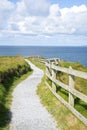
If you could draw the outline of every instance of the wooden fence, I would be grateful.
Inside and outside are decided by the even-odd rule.
[[[69,68],[61,67],[60,64],[59,59],[49,59],[51,60],[47,60],[45,61],[46,69],[46,75],[48,78],[49,79],[52,81],[52,86],[50,86],[46,81],[46,84],[54,95],[70,110],[71,110],[72,113],[87,126],[87,118],[86,118],[74,108],[74,98],[75,96],[82,100],[83,101],[87,103],[87,96],[84,94],[80,92],[74,88],[75,82],[75,76],[82,78],[87,80],[87,73],[85,72],[78,71],[73,69],[70,66]],[[68,74],[69,76],[69,85],[67,85],[63,83],[56,78],[57,71],[60,71]],[[64,89],[68,91],[69,95],[69,100],[68,102],[64,100],[61,96],[56,93],[56,90],[58,85],[62,87]]]

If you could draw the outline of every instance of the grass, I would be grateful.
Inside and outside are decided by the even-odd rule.
[[[19,56],[3,56],[1,57],[0,58],[0,72],[4,72],[8,70],[13,68],[16,69],[18,68],[18,65],[19,67],[24,65],[25,64],[25,60],[24,62],[23,57]]]
[[[19,56],[18,57],[7,57],[7,59],[6,59],[6,56],[5,59],[3,61],[4,66],[6,66],[6,68],[4,69],[5,71],[2,71],[3,72],[3,76],[6,73],[7,75],[6,74],[2,81],[2,79],[0,80],[1,82],[0,82],[0,130],[9,130],[9,123],[10,123],[10,119],[11,119],[12,114],[10,110],[10,107],[12,102],[12,93],[15,87],[17,86],[17,84],[19,84],[22,81],[27,78],[32,72],[31,68],[29,66],[24,60],[22,57],[19,58]],[[16,65],[11,66],[11,68],[9,68],[10,64],[12,64],[11,59],[14,59],[14,61],[16,61]],[[8,61],[8,67],[6,66],[6,62],[4,61],[6,59]],[[8,68],[10,69],[10,72],[13,72],[11,71],[12,70],[14,69],[14,73],[9,73]],[[1,59],[3,59],[4,57],[0,57],[0,61],[1,61]],[[8,74],[10,75],[11,74],[12,75],[6,78],[6,76],[8,76]],[[21,66],[21,69],[19,69],[19,65]],[[20,59],[20,61],[17,60]],[[5,82],[4,80],[6,78]],[[14,64],[15,62],[12,63]],[[9,61],[7,59],[9,59]],[[18,69],[17,66],[18,66]],[[16,59],[16,58],[18,58]],[[3,66],[3,65],[2,66]],[[7,69],[6,69],[7,68]],[[16,72],[15,71],[16,71]]]
[[[6,57],[0,57],[0,83],[5,83],[9,81],[7,80],[11,80],[9,79],[15,76],[19,76],[27,72],[30,68],[28,64],[27,64],[23,58],[24,57],[18,56],[13,56],[15,57],[11,56],[13,57],[8,57],[4,56]]]
[[[83,78],[75,77],[75,89],[76,89],[81,92],[87,95],[87,90],[86,92],[87,88],[87,80],[81,79]],[[87,68],[83,66],[83,65],[78,62],[73,63],[75,62],[69,62],[61,61],[61,66],[64,67],[69,68],[70,65],[73,69],[79,70],[83,72],[87,72]],[[69,82],[68,74],[62,73],[59,74],[61,75],[58,75],[60,81],[61,81],[66,84],[70,83]]]
[[[37,57],[32,57],[34,58],[30,57],[28,59],[39,68],[43,70],[44,72],[46,68],[45,65],[44,65],[41,63],[37,61]]]
[[[76,89],[82,93],[86,95],[87,95],[87,80],[81,79],[83,78],[75,77],[75,89]],[[86,103],[81,100],[79,100],[76,96],[75,99],[75,106],[76,110],[78,110],[83,116],[87,118],[87,103]],[[80,64],[81,63],[75,62],[77,63],[71,62],[69,62],[61,61],[61,65],[62,67],[66,67],[69,68],[69,66],[72,66],[73,69],[79,70],[85,72],[87,72],[87,68]],[[58,79],[64,83],[66,84],[70,84],[69,83],[68,75],[64,73],[60,73],[58,76]],[[68,100],[68,93],[65,89],[61,88],[60,87],[60,91],[56,92],[63,97],[67,102]]]
[[[57,122],[58,127],[62,130],[87,130],[87,127],[74,116],[61,102],[54,96],[45,84],[46,77],[44,76],[41,83],[39,85],[37,91],[37,93],[41,99],[42,104],[47,108],[48,112],[50,112],[53,116]]]
[[[46,79],[51,85],[51,81],[49,80],[44,76],[41,83],[39,85],[37,91],[37,93],[41,99],[41,101],[42,103],[53,116],[57,122],[58,127],[62,130],[87,130],[87,127],[72,114],[58,99],[52,94],[48,88],[45,83]],[[77,98],[75,96],[75,108],[83,114],[83,115],[87,116],[87,104],[83,102]],[[83,71],[81,70],[87,71],[87,69],[81,65],[79,64],[81,63],[76,63],[66,62],[62,61],[60,65],[64,67],[73,66],[74,69],[78,68],[78,70],[79,70]],[[68,100],[68,92],[58,86],[58,94],[62,96],[67,102]],[[85,87],[87,82],[81,81],[81,79],[76,79],[77,81],[76,86],[79,81],[79,89],[83,89],[81,91],[84,93],[86,91],[87,87]],[[68,84],[68,74],[67,77],[64,73],[60,73],[59,78],[62,81],[67,84]],[[38,67],[43,69],[44,70],[45,70],[45,66],[41,63],[40,63],[34,59],[35,60],[31,59],[32,62]]]

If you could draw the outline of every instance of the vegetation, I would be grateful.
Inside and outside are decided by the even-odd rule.
[[[43,57],[39,57],[39,60],[38,57],[29,57],[28,59],[34,64],[38,67],[44,71],[45,71],[46,68],[45,65],[44,65],[40,62],[37,61],[44,58]]]
[[[87,88],[87,80],[77,77],[75,77],[75,89],[76,89],[81,92],[87,95],[87,90],[86,92]],[[75,108],[82,114],[87,118],[87,103],[84,102],[76,97],[75,98]],[[80,64],[81,63],[75,62],[77,63],[69,62],[61,61],[60,64],[62,67],[67,67],[68,69],[70,65],[73,69],[79,70],[85,72],[87,72],[87,68]],[[61,72],[59,73],[57,78],[61,81],[66,84],[69,84],[69,78],[68,74],[66,74]],[[67,102],[68,100],[68,96],[69,98],[68,93],[65,89],[64,89],[58,86],[59,90],[56,92],[63,97]]]
[[[64,67],[69,68],[70,65],[73,69],[74,69],[82,71],[87,72],[87,68],[85,67],[83,66],[85,65],[83,65],[78,62],[70,62],[62,61],[61,59],[60,64],[60,66]]]
[[[40,96],[42,104],[45,105],[45,106],[49,112],[53,115],[57,122],[58,127],[62,130],[87,130],[87,127],[74,116],[61,102],[54,96],[45,84],[46,77],[43,77],[42,81],[39,85],[37,90],[37,94]]]
[[[59,128],[60,126],[61,130],[87,130],[87,127],[72,114],[58,99],[52,94],[48,88],[45,83],[46,79],[51,85],[51,81],[49,80],[44,76],[41,83],[39,85],[37,90],[37,94],[40,96],[42,104],[45,105],[45,106],[49,112],[53,115],[57,122]],[[87,117],[87,104],[81,101],[77,98],[75,96],[75,108],[79,111],[85,116]],[[83,71],[87,71],[87,70],[84,66],[79,63],[77,63],[67,62],[61,61],[61,66],[66,67],[72,66],[75,70],[76,69]],[[77,87],[78,91],[79,89],[80,88],[82,92],[87,93],[85,92],[87,88],[87,87],[84,87],[87,85],[87,81],[85,81],[81,82],[81,79],[76,79],[76,85],[74,86],[78,86],[77,84],[79,83],[79,87]],[[67,102],[68,100],[68,92],[63,89],[62,89],[58,86],[59,90],[58,88],[58,94],[60,94]],[[68,75],[66,75],[63,73],[59,73],[58,72],[59,76],[58,78],[63,82],[67,84],[68,84]],[[32,62],[36,65],[44,70],[45,68],[45,66],[41,63],[40,63],[36,60],[35,59],[31,59]]]
[[[77,77],[75,77],[75,88],[79,91],[87,95],[87,90],[86,92],[87,88],[87,80]],[[60,64],[62,67],[70,68],[68,67],[70,66],[74,69],[84,72],[87,72],[87,68],[83,66],[83,65],[78,62],[74,63],[75,62],[69,62],[61,61]],[[65,84],[69,84],[68,75],[64,73],[60,72],[62,73],[59,73],[58,77],[60,81],[64,82]]]
[[[17,57],[0,57],[0,130],[8,130],[9,128],[10,117],[11,117],[10,107],[12,100],[12,94],[13,90],[17,85],[18,84],[23,80],[29,75],[33,72],[32,71],[29,65],[24,61],[23,57],[19,56],[15,56]]]

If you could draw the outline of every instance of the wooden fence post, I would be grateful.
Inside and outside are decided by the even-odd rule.
[[[55,59],[55,64],[56,66],[60,66],[60,59]],[[56,75],[56,79],[57,79],[59,75],[58,76],[59,72],[57,70]]]
[[[61,66],[60,65],[60,59],[55,59],[55,65]]]
[[[52,70],[52,78],[55,79],[56,79],[56,72],[53,68]],[[53,91],[57,92],[56,91],[56,85],[53,81],[52,83],[52,87]],[[53,63],[52,64],[53,66]]]
[[[75,81],[74,80],[74,76],[73,75],[69,75],[69,90],[71,87],[74,88]],[[74,95],[69,92],[69,104],[74,107]],[[72,67],[71,66],[68,68],[72,70]]]
[[[51,68],[51,64],[50,61],[48,61],[49,65],[49,67],[46,66],[46,73],[51,76],[51,70],[50,72]]]

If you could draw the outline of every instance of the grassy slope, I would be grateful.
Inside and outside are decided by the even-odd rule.
[[[32,72],[32,71],[29,66],[27,63],[26,65],[26,63],[22,57],[0,57],[0,65],[2,61],[3,63],[0,67],[4,68],[2,69],[0,68],[1,69],[0,74],[2,74],[2,76],[0,78],[0,130],[7,130],[9,129],[9,125],[10,119],[9,115],[11,115],[10,108],[10,107],[12,100],[12,93],[14,89],[17,85],[18,84],[29,76]],[[20,70],[19,68],[20,65]],[[12,71],[13,70],[15,71]],[[6,77],[7,76],[9,77]]]
[[[45,106],[49,112],[53,115],[57,122],[59,128],[60,126],[61,130],[87,130],[87,127],[74,116],[61,102],[57,99],[56,98],[50,91],[46,85],[45,86],[46,77],[44,76],[41,83],[39,85],[37,90],[37,94],[40,96],[42,104],[45,105]],[[39,63],[34,59],[35,60],[31,59],[32,62],[40,68],[44,70],[45,68],[43,64]],[[87,106],[85,105],[84,111],[83,108],[81,105],[83,104],[80,104],[78,105],[77,106],[79,110],[84,112],[85,115],[87,113],[86,110]],[[67,96],[66,96],[67,94],[65,93],[68,93],[63,90],[61,90],[60,93],[60,95],[67,100]],[[72,66],[72,63],[70,63],[62,62],[62,64],[61,62],[62,66],[66,67],[67,66]],[[81,66],[78,62],[78,65],[77,63],[73,63],[73,68],[77,69],[76,68],[78,67],[75,66]],[[68,82],[66,78],[64,80],[64,77],[62,81],[66,83]],[[66,77],[66,76],[59,74],[61,75],[60,78],[62,78],[62,76]],[[83,84],[80,85],[83,85],[83,86],[86,85],[84,82],[84,85]],[[83,87],[82,90],[86,89]],[[86,68],[83,69],[86,71]],[[80,68],[82,71],[82,67]],[[79,69],[79,67],[77,68]],[[78,100],[77,101],[78,103]]]
[[[87,95],[87,90],[86,92],[87,88],[87,80],[81,79],[83,78],[75,77],[75,89],[76,89],[81,92]],[[76,96],[75,99],[75,108],[82,114],[87,118],[87,103],[85,103],[81,100],[79,100]],[[69,66],[72,66],[72,68],[78,70],[82,71],[87,72],[87,68],[82,65],[81,64],[77,62],[78,63],[68,62],[61,61],[61,66],[69,68]],[[59,80],[66,84],[69,84],[68,81],[69,83],[68,79],[68,75],[64,73],[60,73],[60,75],[58,77]],[[61,88],[60,87],[60,91],[58,91],[58,94],[62,96],[67,102],[68,100],[68,92]]]

